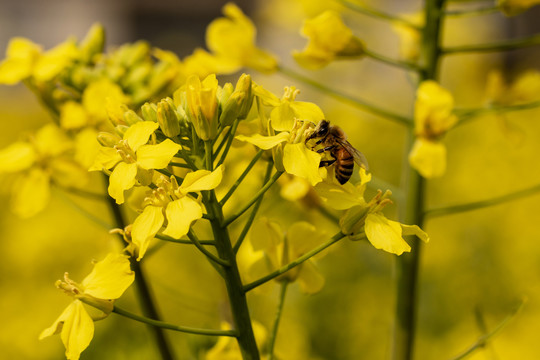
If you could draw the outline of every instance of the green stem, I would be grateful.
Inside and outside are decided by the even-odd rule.
[[[444,54],[469,53],[474,53],[497,52],[513,50],[533,46],[540,45],[540,34],[537,34],[517,39],[513,39],[491,44],[470,45],[451,47],[444,48],[442,51]]]
[[[421,244],[415,236],[409,236],[408,241],[411,246],[411,252],[400,256],[396,260],[396,273],[397,289],[396,312],[392,353],[392,360],[413,360],[414,343],[416,328],[417,292],[421,251]],[[422,55],[425,67],[420,77],[420,81],[436,80],[441,53],[440,43],[443,14],[445,0],[426,0],[425,25],[422,40]],[[407,164],[406,169],[406,193],[405,211],[401,213],[401,222],[408,224],[415,224],[422,227],[424,222],[423,212],[425,189],[425,183],[422,177]],[[408,154],[415,138],[414,129],[410,129],[408,136],[408,148],[406,152]],[[408,164],[407,158],[403,163]]]
[[[312,257],[316,255],[330,246],[336,243],[340,240],[345,236],[343,233],[339,232],[328,241],[322,244],[298,258],[290,263],[271,273],[251,283],[244,285],[244,291],[248,292],[249,291],[279,276],[285,273],[295,267],[301,264]]]
[[[220,205],[224,205],[228,199],[232,196],[235,191],[247,175],[251,170],[255,164],[260,158],[264,152],[264,150],[259,150],[257,153],[248,165],[244,171],[231,187],[225,196],[219,201]]]
[[[262,196],[258,198],[258,199],[253,208],[247,221],[243,228],[241,233],[238,237],[236,242],[234,245],[233,250],[236,254],[240,248],[246,236],[249,231],[264,197]],[[269,161],[263,183],[267,183],[270,178],[270,175],[273,167],[273,163]]]
[[[227,131],[224,135],[215,151],[213,153],[213,157],[216,158],[218,154],[219,154],[223,147],[226,143],[228,139],[230,132],[231,134],[232,127],[229,127]]]
[[[508,105],[489,105],[481,108],[461,109],[458,108],[454,109],[454,113],[459,117],[459,121],[456,126],[462,125],[468,122],[473,118],[487,113],[502,113],[532,109],[540,107],[540,101],[533,101],[531,102],[518,104]]]
[[[290,69],[280,66],[278,70],[284,75],[291,78],[302,82],[322,92],[327,95],[335,98],[343,102],[371,113],[382,117],[408,127],[410,127],[414,124],[410,118],[397,114],[389,112],[382,108],[373,105],[349,95],[328,87],[325,85],[317,82]]]
[[[333,213],[327,208],[324,206],[320,204],[319,204],[316,209],[322,215],[332,222],[336,224],[340,224],[339,223],[340,218]]]
[[[146,280],[145,274],[140,263],[135,258],[131,257],[130,258],[131,267],[135,274],[136,287],[139,301],[144,315],[147,317],[158,320],[160,319],[157,308],[154,302],[150,288]],[[152,326],[151,328],[153,331],[157,345],[163,360],[172,360],[174,357],[171,347],[163,331],[160,327]],[[127,225],[119,205],[115,201],[113,198],[109,198],[108,204],[113,214],[117,227],[124,229]],[[119,238],[123,245],[124,243],[124,239],[120,236]],[[105,186],[108,182],[108,178],[105,175]]]
[[[192,229],[190,229],[187,235],[189,238],[197,248],[200,251],[212,261],[216,263],[225,267],[230,266],[229,262],[218,257],[211,253],[202,246]]]
[[[484,348],[487,344],[492,338],[503,330],[519,313],[522,309],[526,301],[522,301],[517,308],[513,311],[490,332],[483,335],[478,338],[478,340],[467,349],[460,354],[452,358],[451,360],[461,360],[465,358],[473,353],[480,348]]]
[[[156,238],[164,241],[182,244],[188,244],[193,245],[193,243],[191,240],[177,239],[164,235],[160,234],[156,234],[155,237]],[[198,240],[201,245],[215,245],[215,241],[213,240]]]
[[[251,207],[254,203],[258,201],[259,198],[263,196],[266,192],[277,180],[283,173],[278,171],[272,176],[270,180],[266,182],[264,186],[258,191],[252,199],[239,210],[235,214],[231,215],[228,219],[224,220],[223,224],[224,228],[233,222]]]
[[[269,360],[274,360],[274,350],[275,342],[277,337],[278,329],[282,313],[286,295],[287,290],[289,282],[284,280],[281,284],[280,295],[277,312],[275,318],[271,336],[269,343],[269,355],[268,353]]]
[[[407,70],[419,72],[422,69],[419,65],[411,62],[400,60],[390,58],[364,48],[364,54],[369,57],[380,62],[387,64],[391,66],[398,67]]]
[[[175,167],[186,168],[190,169],[191,167],[189,165],[182,163],[174,162],[170,162],[169,165]]]
[[[442,216],[456,213],[470,211],[496,205],[521,198],[540,192],[540,185],[536,185],[529,188],[521,190],[498,197],[490,199],[464,204],[452,206],[430,209],[426,210],[424,213],[425,216],[434,217]]]
[[[223,267],[222,275],[225,281],[231,309],[233,321],[238,334],[237,339],[243,360],[259,360],[260,357],[252,326],[246,295],[242,282],[236,260],[236,255],[233,249],[227,228],[223,223],[223,215],[222,208],[217,201],[214,190],[210,190],[207,195],[205,204],[207,209],[213,218],[210,222],[216,243],[216,247],[219,257],[229,262],[229,266]]]
[[[500,12],[500,8],[497,6],[487,6],[489,7],[485,7],[473,9],[457,10],[453,10],[445,11],[445,16],[454,18],[461,17],[474,16],[490,14],[497,12]]]
[[[227,155],[235,136],[235,135],[239,122],[237,118],[233,123],[231,130],[228,135],[227,143],[226,144],[222,154],[216,166],[217,167],[223,163]]]
[[[144,323],[156,328],[165,329],[181,332],[193,334],[212,336],[223,336],[234,337],[238,334],[233,330],[220,330],[204,329],[188,327],[171,324],[161,321],[137,315],[121,308],[115,305],[113,311],[113,312],[117,314],[131,319],[137,321]]]
[[[345,6],[350,9],[363,14],[366,15],[384,20],[392,22],[392,23],[404,25],[416,29],[421,30],[421,26],[418,25],[408,20],[398,17],[394,15],[383,12],[376,9],[370,8],[363,5],[346,0],[336,0]]]
[[[216,250],[219,258],[229,264],[220,268],[215,266],[224,280],[227,290],[234,326],[237,331],[237,339],[243,360],[259,360],[260,356],[253,330],[247,302],[246,293],[243,289],[243,286],[234,252],[227,227],[223,222],[223,211],[222,207],[217,200],[214,190],[203,192],[203,200],[208,213],[211,217],[210,222],[215,241]],[[213,155],[211,143],[207,142],[205,157],[206,163],[210,171],[213,164]],[[236,119],[228,139],[232,142],[238,121]],[[223,153],[221,159],[224,160],[228,150],[228,146]]]

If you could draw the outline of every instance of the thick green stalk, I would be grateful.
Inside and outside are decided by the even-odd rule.
[[[140,263],[135,258],[131,257],[130,258],[131,267],[135,274],[136,287],[139,301],[144,315],[149,318],[160,321],[160,317],[156,306],[153,299],[151,291]],[[174,359],[171,347],[167,338],[166,337],[162,328],[154,326],[150,326],[154,334],[155,340],[161,355],[161,358],[165,360],[170,360]],[[127,226],[120,208],[113,198],[109,198],[108,204],[114,216],[117,227],[123,229]],[[119,239],[123,242],[122,238]]]
[[[392,355],[392,360],[413,360],[414,342],[416,326],[417,288],[421,250],[420,242],[414,237],[409,237],[408,241],[412,248],[410,253],[404,254],[397,258],[396,271],[397,279],[396,322],[394,330],[394,337]],[[436,79],[441,52],[440,39],[442,22],[445,0],[426,0],[425,25],[422,41],[422,54],[424,68],[420,75],[420,81]],[[423,178],[414,170],[406,165],[406,202],[405,208],[401,215],[401,222],[408,224],[415,224],[422,227],[424,222],[423,212],[425,185]],[[410,129],[407,154],[414,141],[414,129]]]
[[[223,267],[223,275],[228,294],[235,329],[237,332],[237,340],[244,360],[260,360],[259,353],[253,331],[246,295],[246,291],[244,290],[236,260],[236,255],[233,249],[227,228],[223,225],[223,216],[222,209],[217,200],[214,191],[212,190],[208,192],[207,201],[207,209],[213,218],[210,222],[215,239],[217,252],[220,258],[228,262],[229,266]]]
[[[214,190],[203,192],[203,197],[206,209],[211,218],[210,222],[213,234],[218,257],[227,263],[227,266],[223,266],[220,273],[224,279],[227,291],[238,343],[242,356],[243,360],[259,360],[260,357],[252,326],[246,295],[240,275],[236,258],[236,254],[233,248],[227,227],[224,221],[222,205],[217,200]],[[208,141],[206,147],[205,159],[206,165],[208,170],[212,170],[213,159],[212,147]],[[230,135],[230,139],[234,136],[234,132],[239,121],[236,120]],[[227,147],[223,152],[220,163],[224,161],[228,151]]]

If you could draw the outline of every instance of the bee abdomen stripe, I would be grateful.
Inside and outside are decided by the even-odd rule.
[[[349,169],[353,169],[354,167],[354,163],[350,162],[352,163],[345,163],[347,164],[342,163],[341,166],[343,168]]]
[[[353,171],[352,169],[344,169],[340,168],[339,170],[338,168],[338,173],[345,176],[349,175],[348,176],[352,175]]]

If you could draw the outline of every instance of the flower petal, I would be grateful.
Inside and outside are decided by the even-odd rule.
[[[327,237],[326,233],[322,230],[318,229],[313,225],[304,221],[298,222],[291,225],[287,231],[287,236],[289,251],[292,260],[304,254],[308,251],[321,244]]]
[[[422,138],[417,138],[409,154],[409,162],[413,168],[414,168],[425,178],[433,178],[442,176],[445,172],[446,168],[446,147],[440,142],[427,140]]]
[[[368,239],[374,247],[400,256],[403,252],[409,252],[411,248],[402,237],[402,229],[400,223],[386,219],[382,214],[376,213],[372,213],[367,215],[365,222],[365,232]]]
[[[302,264],[301,270],[296,280],[299,284],[301,291],[307,294],[313,294],[319,292],[323,287],[325,283],[325,279],[320,273],[315,266],[312,261],[307,261]]]
[[[277,131],[288,131],[292,129],[294,125],[295,121],[296,114],[291,106],[291,102],[287,101],[284,101],[277,107],[272,110],[270,114],[270,117],[272,128]]]
[[[124,162],[120,162],[114,169],[109,178],[109,183],[108,192],[111,197],[115,199],[117,204],[122,204],[124,201],[124,191],[132,188],[135,184],[135,179],[137,172],[137,165],[133,163],[134,164],[128,164]]]
[[[402,228],[402,234],[406,236],[409,235],[415,235],[420,239],[425,242],[429,242],[429,235],[420,228],[419,226],[415,225],[410,225],[400,224]]]
[[[117,150],[113,148],[105,147],[101,147],[95,159],[93,165],[89,169],[89,171],[101,171],[104,169],[109,169],[113,167],[122,160],[121,156],[119,155]]]
[[[326,205],[337,210],[345,210],[357,205],[365,205],[366,203],[363,197],[365,186],[360,186],[356,187],[349,182],[342,185],[333,184],[322,182],[317,184],[314,188],[317,194],[324,200]]]
[[[161,169],[167,167],[171,160],[182,147],[169,139],[168,139],[156,145],[142,145],[137,151],[137,164],[144,169]]]
[[[151,240],[163,225],[164,219],[162,207],[154,206],[146,206],[141,214],[136,219],[133,224],[132,231],[132,242],[139,248],[138,253],[139,252],[137,260],[140,260],[144,255],[148,247]]]
[[[20,141],[22,142],[16,142],[1,150],[0,151],[0,172],[5,172],[10,173],[17,172],[30,167],[34,163],[36,156],[34,149],[30,143]]]
[[[102,260],[96,263],[91,273],[82,280],[82,285],[84,289],[84,293],[100,299],[115,299],[119,298],[134,280],[134,273],[130,267],[130,262],[127,255],[111,253]]]
[[[79,300],[74,300],[64,311],[51,327],[47,328],[40,334],[39,339],[41,339],[61,332],[61,338],[66,350],[66,356],[68,360],[78,360],[81,353],[89,346],[94,334],[94,322],[84,308],[83,303]]]
[[[261,250],[268,254],[274,254],[277,247],[284,239],[284,233],[279,223],[270,220],[266,218],[261,218],[254,223],[250,232],[250,240],[253,250],[257,251]]]
[[[285,144],[283,155],[283,164],[286,172],[306,179],[313,185],[323,181],[319,173],[319,164],[322,155],[308,149],[303,142],[295,144]]]
[[[223,174],[223,165],[221,165],[212,172],[205,170],[200,170],[193,172],[188,173],[185,177],[180,187],[180,191],[184,194],[191,192],[197,192],[205,190],[211,190],[216,188],[221,182]]]
[[[134,124],[129,127],[124,134],[123,139],[127,141],[132,150],[136,151],[141,146],[147,143],[151,135],[159,126],[158,122],[147,121],[143,121]]]
[[[185,196],[168,204],[166,210],[166,216],[168,220],[168,224],[166,228],[162,233],[177,239],[187,234],[192,222],[198,219],[202,218],[202,209],[200,204],[189,196]]]
[[[287,132],[282,132],[278,134],[273,136],[264,136],[257,134],[250,136],[239,135],[235,137],[237,140],[244,141],[248,142],[262,149],[267,150],[272,148],[283,142],[288,141],[290,134]]]
[[[28,218],[35,215],[44,209],[48,203],[50,198],[50,178],[48,174],[40,169],[34,168],[19,181],[15,184],[11,201],[11,210],[17,215],[22,218]]]

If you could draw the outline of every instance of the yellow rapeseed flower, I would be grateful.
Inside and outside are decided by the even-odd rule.
[[[121,254],[108,254],[106,258],[96,263],[91,273],[79,284],[70,279],[66,273],[63,281],[57,281],[56,286],[64,291],[75,299],[62,313],[54,323],[40,334],[40,339],[59,333],[66,350],[66,356],[68,360],[78,360],[82,351],[86,349],[92,340],[94,332],[93,320],[100,320],[109,315],[113,308],[113,302],[121,296],[134,280],[134,274],[131,270],[128,257]],[[100,310],[102,314],[94,319],[88,314],[82,303],[88,304]]]
[[[409,161],[412,167],[416,169],[424,178],[432,178],[442,176],[446,169],[446,149],[441,140],[445,133],[457,123],[458,119],[453,113],[454,101],[452,94],[434,81],[429,80],[421,83],[417,91],[416,97],[414,118],[415,122],[415,130],[416,140],[409,155]]]
[[[364,45],[361,40],[355,37],[352,32],[343,22],[339,14],[333,11],[327,11],[314,18],[305,21],[302,29],[301,34],[308,38],[308,42],[302,51],[294,51],[293,56],[298,63],[302,66],[309,69],[318,69],[327,65],[331,62],[337,59],[348,58],[356,58],[362,56],[364,52]]]
[[[223,8],[223,12],[226,17],[216,19],[209,24],[206,34],[206,43],[212,54],[225,63],[231,72],[238,71],[241,67],[249,67],[259,71],[267,73],[274,72],[277,68],[277,61],[273,55],[259,48],[255,45],[256,29],[251,20],[233,3],[227,3]],[[235,68],[230,65],[237,65]]]
[[[137,261],[143,257],[151,241],[167,219],[167,225],[162,234],[178,239],[187,234],[192,223],[202,217],[203,209],[199,200],[193,198],[191,194],[214,189],[221,183],[223,172],[222,164],[215,171],[201,170],[188,173],[179,187],[174,175],[169,179],[162,177],[158,183],[158,187],[152,191],[151,195],[145,199],[145,206],[143,211],[134,221],[131,234],[133,244],[135,245]]]
[[[280,225],[276,222],[263,218],[254,223],[250,235],[250,243],[254,251],[249,268],[248,276],[255,279],[278,269],[286,265],[322,243],[327,238],[326,234],[307,222],[297,222],[290,226],[285,234]],[[315,293],[321,290],[324,285],[324,279],[315,266],[314,262],[310,259],[280,276],[274,279],[279,282],[284,281],[292,282],[297,281],[302,291],[309,294]]]
[[[143,185],[147,185],[151,179],[151,170],[165,168],[176,154],[180,150],[181,146],[168,139],[158,144],[147,144],[154,131],[159,127],[158,123],[150,121],[139,121],[129,127],[125,132],[122,139],[118,138],[118,141],[110,147],[106,146],[102,147],[90,170],[91,171],[100,171],[114,168],[110,174],[108,192],[111,197],[115,199],[118,204],[124,203],[124,191],[130,189],[136,184],[137,180]]]

